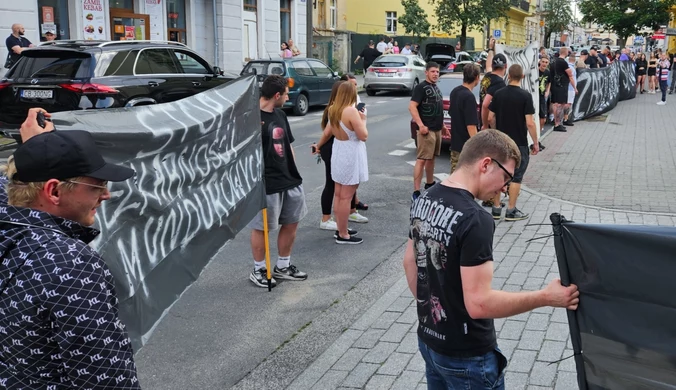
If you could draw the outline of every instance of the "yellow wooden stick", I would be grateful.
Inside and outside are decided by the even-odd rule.
[[[268,289],[270,292],[272,287],[271,284],[271,268],[270,259],[269,238],[268,219],[267,212],[267,208],[262,209],[264,232],[265,256],[267,276]]]

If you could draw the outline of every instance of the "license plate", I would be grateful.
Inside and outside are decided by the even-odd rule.
[[[35,90],[31,89],[29,90],[22,90],[21,95],[23,98],[36,99],[49,99],[53,98],[53,90]]]
[[[378,73],[379,77],[392,77],[395,75],[392,73]]]

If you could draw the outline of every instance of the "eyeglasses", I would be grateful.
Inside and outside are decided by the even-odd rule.
[[[496,160],[492,158],[490,159],[495,163],[506,173],[509,178],[504,185],[505,186],[509,185],[513,180],[514,178],[512,174],[499,162]]]
[[[108,183],[106,180],[102,185],[98,185],[87,183],[81,182],[73,180],[66,180],[62,181],[64,182],[83,185],[91,187],[96,188],[103,191],[108,189]]]

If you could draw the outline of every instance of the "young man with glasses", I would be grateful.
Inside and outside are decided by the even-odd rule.
[[[479,132],[468,140],[460,153],[457,169],[445,180],[423,193],[412,205],[410,216],[410,237],[404,257],[404,267],[409,287],[417,301],[419,349],[426,364],[427,385],[429,389],[467,388],[505,390],[504,377],[507,360],[498,348],[493,319],[509,317],[544,306],[564,307],[574,311],[578,307],[579,293],[575,285],[564,287],[557,278],[543,290],[530,292],[505,292],[492,289],[494,221],[489,213],[477,203],[475,199],[488,200],[500,193],[512,178],[515,167],[520,164],[521,153],[512,139],[500,131],[489,129]]]
[[[135,174],[132,169],[107,163],[99,153],[91,135],[85,131],[54,131],[50,121],[43,130],[36,121],[38,109],[30,109],[28,118],[21,129],[23,144],[17,148],[6,167],[8,204],[0,206],[0,353],[0,384],[9,389],[27,388],[96,388],[139,389],[132,348],[124,326],[118,317],[118,304],[112,275],[100,255],[87,245],[100,233],[92,227],[98,207],[111,196],[107,186],[108,181],[125,181]]]
[[[521,183],[528,166],[530,153],[528,139],[529,132],[533,141],[532,154],[536,155],[539,151],[539,146],[537,130],[534,118],[535,111],[531,94],[520,87],[523,76],[523,70],[521,65],[515,64],[509,68],[509,85],[495,93],[489,107],[489,121],[492,127],[497,129],[508,135],[518,146],[521,158],[520,163],[514,174],[508,190],[509,197],[508,206],[505,216],[505,221],[515,221],[527,219],[529,216],[518,209],[516,204],[520,191]],[[502,207],[492,206],[492,218],[500,220],[502,213]],[[500,195],[499,194],[493,199],[494,205],[499,205]]]

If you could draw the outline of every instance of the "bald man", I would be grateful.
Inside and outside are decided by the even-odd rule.
[[[22,24],[12,24],[12,33],[6,40],[6,46],[9,54],[7,60],[5,64],[5,68],[9,69],[14,64],[18,61],[23,50],[30,48],[35,46],[25,37],[24,38],[25,30]]]

